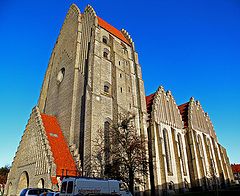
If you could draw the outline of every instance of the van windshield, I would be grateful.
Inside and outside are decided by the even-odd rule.
[[[67,193],[72,193],[73,189],[73,181],[70,181],[68,182]]]
[[[62,193],[66,193],[67,183],[66,181],[62,183],[61,192]]]

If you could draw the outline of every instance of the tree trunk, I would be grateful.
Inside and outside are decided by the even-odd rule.
[[[134,172],[132,168],[129,168],[129,190],[132,194],[133,196],[134,194]]]

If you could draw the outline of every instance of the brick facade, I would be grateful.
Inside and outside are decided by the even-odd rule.
[[[47,135],[47,129],[43,121],[44,115],[53,116],[58,123],[72,157],[75,162],[76,170],[87,176],[93,176],[92,163],[89,159],[94,151],[93,139],[97,137],[98,130],[103,130],[106,122],[117,123],[119,113],[130,113],[136,115],[134,120],[137,134],[149,137],[151,145],[146,150],[150,160],[150,175],[145,178],[145,186],[138,185],[140,191],[155,189],[157,194],[161,194],[165,191],[176,190],[183,190],[203,184],[201,179],[206,176],[211,161],[214,161],[217,178],[222,174],[224,182],[231,179],[231,173],[229,163],[225,149],[218,144],[214,130],[209,118],[203,111],[197,102],[190,101],[186,112],[187,117],[182,115],[170,91],[165,92],[162,86],[151,98],[152,104],[146,103],[144,86],[141,69],[134,43],[126,30],[118,30],[96,15],[95,11],[91,6],[87,6],[82,14],[74,3],[68,12],[51,55],[39,98],[38,105],[34,108],[27,125],[15,157],[8,178],[6,195],[17,195],[22,188],[29,186],[33,187],[42,186],[56,190],[60,175],[59,168],[64,171],[64,166],[56,160],[62,160],[55,156]],[[201,140],[204,147],[204,159],[199,158],[200,152],[197,151],[197,135],[201,135]]]

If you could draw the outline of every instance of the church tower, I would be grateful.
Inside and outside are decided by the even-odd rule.
[[[80,171],[81,175],[92,176],[91,163],[87,157],[91,157],[94,147],[93,141],[99,130],[104,130],[108,129],[110,124],[118,122],[118,115],[123,114],[130,113],[135,115],[135,126],[139,135],[143,135],[147,136],[147,129],[145,120],[147,116],[145,98],[144,86],[142,78],[141,67],[138,61],[138,57],[132,39],[126,30],[119,30],[114,27],[96,15],[94,9],[88,5],[82,14],[77,6],[73,4],[70,8],[68,12],[52,52],[44,79],[38,103],[34,108],[27,125],[12,165],[10,173],[8,177],[7,194],[17,194],[22,188],[29,187],[43,187],[57,189],[55,185],[59,184],[59,177],[66,175],[76,175]],[[32,149],[28,151],[29,143]]]
[[[92,144],[92,140],[96,135],[97,130],[102,129],[109,123],[117,123],[118,113],[123,113],[130,112],[136,115],[135,122],[140,134],[145,134],[146,126],[143,120],[146,115],[146,108],[144,87],[142,77],[141,68],[138,61],[138,56],[135,50],[134,43],[126,30],[119,30],[112,26],[102,19],[98,17],[91,6],[87,6],[82,15],[76,5],[72,5],[68,13],[52,53],[44,81],[38,105],[41,113],[56,116],[67,141],[72,150],[79,155],[80,164],[83,170],[85,166],[84,158],[91,154]]]

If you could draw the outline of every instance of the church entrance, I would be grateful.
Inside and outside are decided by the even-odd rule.
[[[20,195],[21,190],[25,188],[28,188],[29,186],[29,177],[27,172],[26,171],[22,173],[19,179],[17,191],[17,195]]]

